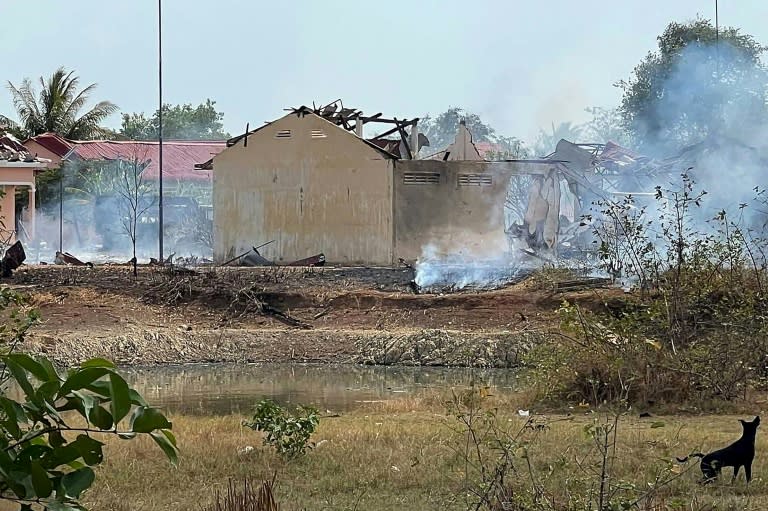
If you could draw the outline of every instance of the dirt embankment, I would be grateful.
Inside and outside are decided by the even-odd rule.
[[[432,365],[515,366],[520,352],[539,340],[543,332],[557,328],[556,308],[564,298],[596,304],[604,300],[595,290],[557,295],[525,282],[496,291],[444,294],[414,294],[409,285],[411,270],[358,268],[287,269],[281,268],[200,269],[192,272],[142,268],[138,279],[133,278],[128,267],[112,266],[84,268],[42,266],[25,268],[16,273],[9,285],[30,294],[44,321],[33,329],[25,347],[29,352],[44,353],[62,363],[70,364],[98,355],[125,364],[152,364],[208,362],[305,361]]]

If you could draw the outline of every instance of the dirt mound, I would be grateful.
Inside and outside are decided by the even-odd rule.
[[[564,298],[594,308],[604,307],[609,290],[556,293],[525,282],[494,291],[415,295],[409,287],[409,270],[357,268],[268,268],[176,270],[143,268],[134,280],[129,267],[113,266],[82,267],[25,267],[14,275],[12,285],[30,295],[44,321],[33,329],[27,346],[30,350],[47,352],[61,362],[72,362],[93,356],[106,356],[125,364],[230,361],[295,360],[376,363],[513,366],[520,351],[542,332],[558,328],[557,309]]]

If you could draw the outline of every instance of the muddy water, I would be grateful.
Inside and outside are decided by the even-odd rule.
[[[466,388],[473,384],[489,385],[495,394],[511,392],[515,385],[515,374],[509,370],[484,370],[461,368],[387,367],[377,366],[269,364],[250,365],[191,365],[120,369],[121,373],[153,406],[160,406],[172,413],[224,415],[250,412],[257,401],[265,397],[271,398],[284,405],[310,404],[322,411],[348,411],[372,402],[418,395],[435,389],[450,392],[451,388]]]

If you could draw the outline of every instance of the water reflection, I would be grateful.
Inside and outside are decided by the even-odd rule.
[[[254,364],[250,365],[196,364],[192,365],[121,369],[121,374],[154,405],[173,413],[222,415],[236,413],[249,413],[258,399],[269,397],[284,405],[310,404],[323,411],[347,411],[371,402],[418,394],[430,389],[466,388],[473,383],[491,386],[497,394],[511,391],[515,383],[515,374],[509,370],[486,370],[462,368],[424,368],[339,365]]]

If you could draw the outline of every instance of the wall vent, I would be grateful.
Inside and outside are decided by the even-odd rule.
[[[458,186],[491,186],[493,183],[491,175],[487,174],[458,174]]]
[[[276,132],[275,137],[276,138],[291,138],[291,130],[287,129],[289,130],[280,130]]]
[[[408,185],[435,185],[440,183],[440,173],[420,172],[405,172],[403,176],[403,184]]]
[[[321,129],[314,129],[312,130],[311,131],[311,138],[319,139],[320,138],[327,138],[327,136],[323,130]]]

